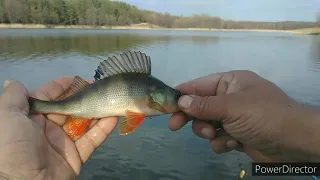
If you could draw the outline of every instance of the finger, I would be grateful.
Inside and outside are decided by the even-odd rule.
[[[4,91],[0,97],[0,106],[12,112],[20,112],[26,115],[27,115],[29,111],[28,100],[28,93],[25,87],[19,82],[15,80],[6,80],[3,86],[4,87]]]
[[[214,96],[220,94],[225,94],[227,90],[230,83],[232,82],[233,78],[233,73],[231,72],[226,72],[222,73],[219,73],[213,74],[183,83],[177,86],[177,89],[186,94],[196,95],[201,96]]]
[[[227,136],[223,136],[221,137],[216,138],[218,139],[210,140],[210,143],[213,150],[214,151],[218,154],[225,153],[233,150],[233,148],[230,148],[226,146],[226,142],[231,139]]]
[[[233,149],[237,149],[241,151],[241,147],[242,147],[241,143],[236,140],[229,135],[226,131],[222,129],[217,131],[216,136],[214,139],[210,140],[210,143],[213,150],[218,154],[232,151]]]
[[[43,85],[34,92],[32,93],[31,94],[32,97],[37,98],[42,100],[53,101],[60,96],[63,92],[67,90],[67,89],[71,84],[74,78],[72,77],[63,77],[56,80],[51,81]]]
[[[226,142],[226,145],[228,148],[232,148],[238,151],[243,152],[242,146],[243,147],[241,143],[229,135],[224,129],[219,129],[221,130],[217,130],[215,138],[212,140],[218,139],[218,141],[220,137],[228,137],[229,139],[230,140]]]
[[[216,131],[214,127],[210,124],[204,121],[198,120],[194,120],[192,124],[192,129],[194,133],[194,134],[205,139],[213,139],[215,137],[216,133]]]
[[[229,98],[226,97],[226,95],[216,96],[206,96],[202,97],[193,95],[184,95],[179,99],[178,104],[181,110],[188,115],[201,120],[220,120],[227,115],[228,111],[227,107],[229,102],[228,101]]]
[[[112,132],[115,128],[118,122],[118,118],[116,117],[112,117],[108,118],[104,118],[98,121],[99,122],[95,125],[86,133],[75,142],[78,151],[81,159],[83,163],[86,162],[95,149],[99,147]]]
[[[179,113],[174,113],[171,117],[169,121],[169,129],[171,129],[173,131],[179,130],[180,129],[188,123],[188,119],[186,117],[182,112],[177,112]]]
[[[258,150],[245,146],[244,145],[243,150],[248,156],[252,158],[253,161],[258,162],[272,162],[272,159],[266,155],[262,153]]]

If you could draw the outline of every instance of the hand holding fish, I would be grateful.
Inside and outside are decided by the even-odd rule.
[[[256,161],[264,162],[281,161],[320,161],[319,130],[320,113],[319,110],[300,104],[292,99],[277,86],[254,73],[249,71],[229,71],[231,72],[218,73],[184,83],[177,87],[181,92],[188,95],[182,96],[179,100],[179,106],[183,112],[174,113],[169,123],[170,130],[177,130],[183,127],[189,120],[188,116],[199,120],[194,120],[192,126],[193,131],[196,135],[209,140],[212,148],[215,152],[220,153],[228,152],[234,149],[240,148]],[[207,122],[212,120],[216,120],[223,123],[223,129],[217,130]]]
[[[90,157],[93,152],[108,136],[116,126],[118,119],[113,117],[100,119],[99,121],[93,121],[88,131],[82,136],[72,140],[63,129],[68,130],[65,128],[59,128],[59,126],[64,126],[67,116],[47,114],[47,116],[41,115],[29,115],[29,109],[28,100],[29,96],[43,100],[51,101],[54,100],[67,91],[74,79],[65,77],[55,80],[44,85],[30,95],[22,84],[16,81],[6,81],[4,85],[5,90],[0,97],[0,112],[1,116],[0,121],[0,131],[2,134],[0,137],[0,173],[0,177],[23,179],[35,179],[35,177],[42,179],[75,179],[79,175],[82,164]]]

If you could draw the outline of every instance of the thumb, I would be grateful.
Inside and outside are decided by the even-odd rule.
[[[3,85],[4,91],[0,97],[0,107],[4,108],[9,111],[21,112],[27,115],[28,113],[29,106],[28,105],[28,93],[25,87],[19,82],[15,80],[6,80]]]
[[[226,102],[225,98],[224,98],[220,96],[206,96],[202,97],[194,95],[184,95],[179,99],[178,104],[181,110],[189,116],[196,118],[200,120],[222,120],[223,116],[224,118],[227,111],[226,110]]]

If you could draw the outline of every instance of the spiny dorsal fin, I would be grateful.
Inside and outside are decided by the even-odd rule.
[[[148,56],[144,53],[133,51],[135,52],[129,51],[121,54],[117,56],[108,57],[108,59],[101,62],[96,71],[94,72],[96,72],[94,76],[95,80],[99,80],[108,77],[119,74],[129,73],[132,72],[150,75],[151,73],[151,61],[150,56]]]

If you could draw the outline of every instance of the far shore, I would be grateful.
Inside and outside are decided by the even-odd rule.
[[[110,29],[117,30],[173,30],[177,31],[181,30],[186,31],[211,31],[238,32],[279,32],[297,34],[302,34],[319,35],[320,33],[320,27],[318,28],[311,28],[292,30],[286,30],[264,29],[225,29],[203,28],[165,28],[154,25],[152,25],[145,23],[140,24],[127,26],[92,26],[70,25],[54,25],[32,24],[0,24],[0,28],[4,29],[8,28],[17,29],[51,29],[49,28],[56,29],[99,29],[112,30]]]

